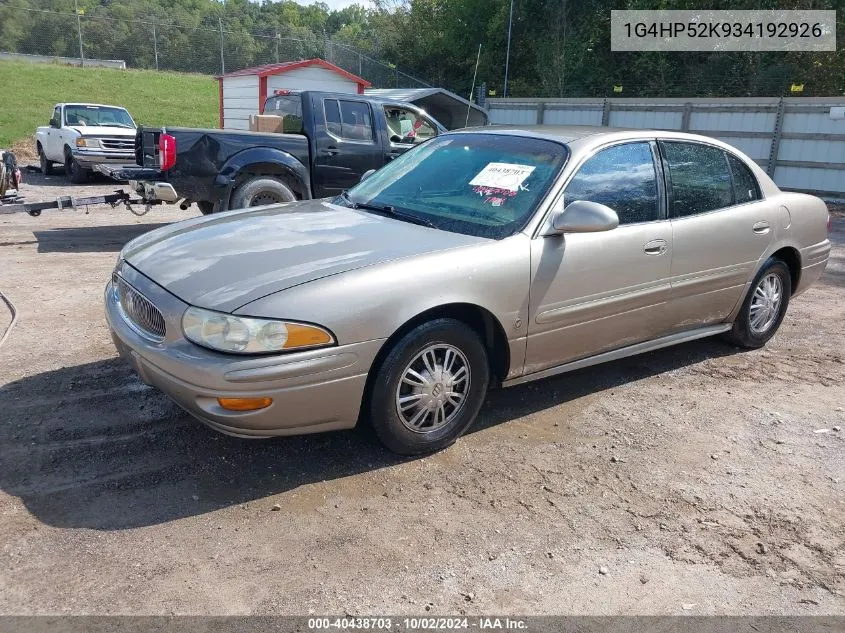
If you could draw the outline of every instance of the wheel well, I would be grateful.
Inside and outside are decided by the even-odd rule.
[[[773,253],[772,257],[782,260],[787,266],[790,272],[792,292],[794,293],[797,288],[800,281],[801,269],[801,264],[800,253],[795,249],[791,247],[785,247]]]
[[[425,311],[408,320],[393,333],[382,346],[373,362],[367,378],[361,410],[362,415],[368,408],[371,390],[379,369],[385,358],[402,337],[419,325],[440,318],[450,318],[463,322],[478,333],[487,350],[491,369],[491,386],[499,386],[506,378],[510,364],[510,355],[508,342],[504,329],[496,317],[486,309],[474,304],[454,303],[438,306]]]
[[[232,189],[233,192],[247,180],[256,177],[267,176],[279,179],[290,188],[298,200],[304,199],[306,193],[304,184],[300,180],[291,170],[284,166],[276,163],[267,162],[265,163],[257,163],[251,164],[241,169],[236,176],[234,185]]]

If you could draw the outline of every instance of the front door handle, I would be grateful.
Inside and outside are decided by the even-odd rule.
[[[651,241],[646,244],[643,249],[646,254],[651,255],[661,255],[667,251],[667,244],[666,240],[660,239],[656,239]]]
[[[333,146],[329,146],[322,151],[322,155],[327,156],[335,156],[338,152],[338,151],[337,147]]]
[[[770,229],[770,223],[767,221],[759,221],[753,225],[752,229],[754,233],[759,234],[767,234]]]

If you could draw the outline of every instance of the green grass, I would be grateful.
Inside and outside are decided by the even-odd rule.
[[[216,127],[218,123],[218,101],[217,82],[210,76],[193,74],[139,70],[120,70],[97,68],[79,68],[54,64],[37,64],[14,62],[0,62],[0,148],[9,148],[16,144],[23,149],[29,145],[37,127],[48,123],[55,103],[78,101],[125,106],[139,124],[156,126],[163,125],[197,127]]]

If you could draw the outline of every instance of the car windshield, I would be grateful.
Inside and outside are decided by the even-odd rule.
[[[522,229],[532,215],[565,163],[567,152],[565,145],[542,139],[485,133],[462,133],[435,138],[402,155],[350,190],[338,203],[357,205],[386,213],[393,211],[400,220],[415,216],[423,223],[443,230],[496,239],[507,237]]]
[[[124,108],[90,105],[68,105],[64,107],[65,124],[71,126],[111,126],[131,128],[136,128],[135,124],[128,112]]]

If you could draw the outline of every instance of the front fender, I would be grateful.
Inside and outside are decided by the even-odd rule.
[[[287,174],[295,178],[300,184],[304,199],[312,199],[312,194],[308,169],[298,159],[288,152],[268,147],[254,147],[242,151],[230,157],[222,167],[214,180],[215,198],[221,201],[221,210],[226,210],[239,174],[255,166],[261,168],[261,173],[267,173],[267,167],[278,169],[278,173]]]

